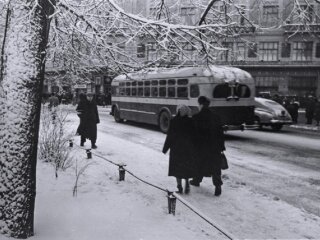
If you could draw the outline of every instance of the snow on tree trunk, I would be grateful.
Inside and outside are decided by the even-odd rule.
[[[48,23],[47,18],[45,17],[52,5],[47,2],[50,0],[40,0],[36,1],[26,0],[14,0],[9,2],[11,11],[7,28],[7,38],[5,42],[3,79],[0,79],[0,235],[2,234],[17,238],[26,238],[33,235],[34,209],[35,205],[36,185],[36,165],[39,124],[41,105],[41,97],[44,73],[44,62]]]

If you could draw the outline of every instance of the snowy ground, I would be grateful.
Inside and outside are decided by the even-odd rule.
[[[88,163],[92,163],[81,177],[77,197],[71,196],[75,180],[75,171],[74,166],[59,174],[59,178],[55,178],[53,167],[47,163],[38,162],[37,181],[37,194],[35,220],[35,236],[29,239],[36,240],[101,240],[105,239],[120,240],[163,240],[224,239],[228,239],[216,229],[178,201],[175,216],[168,214],[166,193],[160,190],[145,184],[127,173],[124,181],[118,182],[118,167],[94,155],[93,159],[87,160],[85,150],[75,146],[72,152],[74,158],[80,167]],[[223,194],[219,197],[215,197],[209,179],[199,188],[192,188],[190,195],[181,195],[181,197],[201,211],[202,203],[209,203],[210,209],[205,208],[205,214],[209,216],[214,224],[218,224],[226,232],[238,239],[320,239],[320,218],[304,211],[269,195],[257,193],[241,182],[234,181],[229,173],[233,168],[232,156],[236,156],[237,162],[242,156],[237,155],[236,149],[228,152],[230,169],[225,172],[224,177]],[[160,149],[151,148],[102,131],[101,123],[98,127],[98,149],[92,152],[118,163],[127,163],[127,169],[137,176],[164,189],[175,189],[175,179],[167,177],[168,155],[163,155]],[[72,113],[68,118],[69,129],[74,132],[78,123],[78,119],[71,106]],[[151,142],[154,132],[146,132]],[[76,137],[76,146],[80,137]],[[0,239],[8,239],[0,235]]]

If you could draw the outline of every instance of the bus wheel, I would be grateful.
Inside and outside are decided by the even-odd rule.
[[[123,119],[120,118],[120,112],[118,108],[116,106],[114,109],[114,113],[113,113],[115,121],[116,122],[118,123],[123,122]]]
[[[167,133],[167,132],[169,128],[170,121],[171,117],[170,119],[170,115],[167,111],[163,111],[160,113],[159,120],[159,125],[160,129],[163,133]]]

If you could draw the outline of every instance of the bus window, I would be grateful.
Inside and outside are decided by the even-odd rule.
[[[175,79],[169,79],[168,81],[168,85],[175,85],[176,81]]]
[[[158,97],[158,87],[152,87],[151,90],[151,96],[154,97]]]
[[[249,87],[247,85],[239,84],[236,88],[235,94],[239,97],[242,98],[249,98],[251,94],[250,91]]]
[[[126,96],[130,96],[131,94],[131,88],[129,87],[128,86],[125,90],[125,94]]]
[[[146,86],[150,86],[150,81],[145,81],[144,84]]]
[[[168,97],[175,97],[176,96],[175,91],[175,87],[168,87]]]
[[[188,83],[188,79],[178,79],[177,81],[178,85],[187,85]]]
[[[177,90],[177,96],[180,98],[187,98],[188,96],[188,88],[186,87],[178,87]]]
[[[119,94],[120,96],[124,96],[125,92],[125,88],[121,87],[119,89]]]
[[[126,82],[125,85],[127,86],[131,86],[131,82]]]
[[[151,83],[151,85],[156,86],[154,85],[158,85],[158,80],[153,80]]]
[[[231,90],[228,84],[220,84],[218,85],[214,88],[213,95],[214,98],[226,98],[230,96],[231,94]]]
[[[138,81],[138,86],[142,86],[143,84],[143,82],[142,81]]]
[[[150,87],[145,87],[144,90],[144,95],[145,97],[149,97],[150,95]]]
[[[137,91],[135,90],[138,90],[134,87],[133,89],[132,87],[132,93],[131,91],[132,95],[132,96],[136,96],[137,95]]]
[[[120,82],[119,85],[121,87],[125,86],[125,83],[124,82]]]
[[[159,80],[159,84],[162,85],[166,85],[166,80]]]
[[[136,86],[137,84],[137,82],[132,82],[132,86]]]
[[[159,90],[159,96],[162,97],[166,97],[166,87],[160,87]]]
[[[143,87],[138,87],[138,96],[143,96]]]
[[[190,85],[190,96],[191,98],[195,98],[199,97],[200,93],[199,86],[195,84],[191,84],[193,85]]]
[[[145,81],[144,84],[145,85],[144,92],[144,96],[149,97],[150,95],[150,81]]]

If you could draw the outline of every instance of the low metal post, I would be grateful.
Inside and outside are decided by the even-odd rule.
[[[168,208],[169,214],[171,214],[175,215],[176,202],[176,198],[173,194],[172,192],[168,192],[167,199],[168,197]]]
[[[89,159],[93,158],[92,157],[91,149],[86,149],[87,157]]]
[[[125,171],[124,166],[127,166],[125,165],[120,165],[119,168],[119,181],[124,181],[125,179]]]
[[[69,147],[73,147],[73,140],[71,138],[69,141]]]

